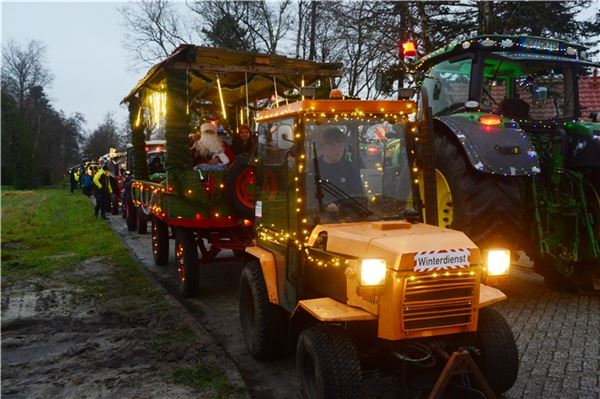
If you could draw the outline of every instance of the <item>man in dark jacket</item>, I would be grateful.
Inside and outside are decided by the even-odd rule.
[[[106,214],[106,203],[109,198],[112,191],[109,181],[108,172],[108,165],[104,164],[100,170],[94,175],[93,181],[96,187],[94,191],[96,199],[95,213],[95,217],[98,217],[98,211],[100,211],[102,219],[107,219]]]

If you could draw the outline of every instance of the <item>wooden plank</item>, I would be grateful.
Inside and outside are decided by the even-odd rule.
[[[175,62],[168,68],[190,70],[196,70],[211,73],[242,73],[246,72],[250,74],[281,75],[306,75],[306,79],[310,76],[339,77],[343,76],[343,71],[337,69],[292,67],[259,65],[246,66],[242,65],[203,64],[197,63]]]

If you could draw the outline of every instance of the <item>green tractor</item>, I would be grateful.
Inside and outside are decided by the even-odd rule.
[[[582,109],[579,97],[578,79],[600,65],[586,60],[585,48],[565,41],[535,37],[490,35],[477,37],[439,49],[421,58],[405,58],[406,65],[414,75],[419,89],[419,119],[422,141],[419,155],[427,222],[462,230],[482,248],[507,247],[524,250],[534,261],[534,269],[545,278],[546,283],[557,288],[572,290],[592,285],[600,290],[600,125],[593,110]],[[590,115],[591,121],[582,121],[582,115]]]

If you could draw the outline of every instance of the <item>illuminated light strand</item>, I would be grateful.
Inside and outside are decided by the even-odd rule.
[[[220,81],[219,75],[217,75],[217,83],[219,95],[221,106],[223,117],[224,120],[228,119],[227,118],[227,116],[225,104],[224,100],[221,86]]]

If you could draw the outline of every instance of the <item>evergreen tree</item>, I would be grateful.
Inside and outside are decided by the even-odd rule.
[[[236,50],[250,50],[251,48],[250,42],[247,36],[247,31],[243,29],[232,15],[226,14],[216,20],[210,30],[203,28],[202,31],[212,46],[226,48]]]

